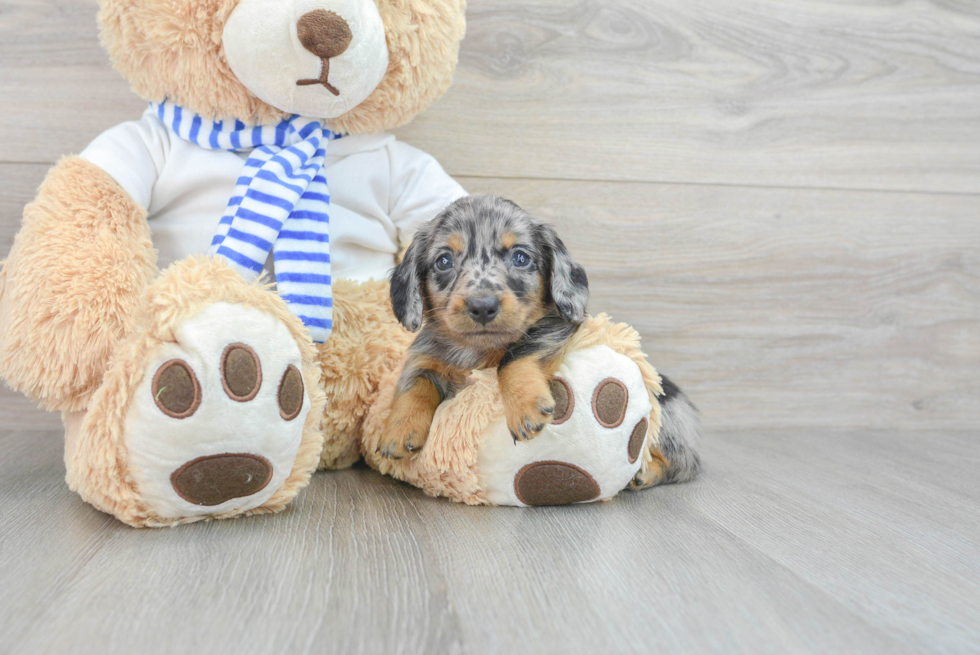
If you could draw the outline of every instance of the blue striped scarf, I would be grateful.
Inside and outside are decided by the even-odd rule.
[[[276,125],[250,127],[240,122],[207,120],[168,101],[151,105],[162,122],[177,136],[205,149],[250,152],[208,253],[222,258],[249,281],[257,278],[272,252],[278,290],[290,309],[308,328],[314,341],[323,342],[329,337],[332,327],[331,261],[329,251],[329,218],[330,196],[323,168],[327,144],[339,136],[322,127],[319,121],[295,116]]]

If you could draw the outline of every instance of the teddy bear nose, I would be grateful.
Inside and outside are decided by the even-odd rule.
[[[346,51],[352,40],[352,33],[348,24],[342,17],[331,11],[320,9],[305,14],[299,19],[297,30],[299,40],[306,49],[322,59],[328,59],[339,56]]]

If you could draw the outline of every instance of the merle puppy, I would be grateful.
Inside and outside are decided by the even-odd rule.
[[[384,457],[399,459],[419,451],[425,443],[436,407],[444,400],[455,395],[473,369],[496,367],[508,427],[515,440],[532,440],[550,422],[555,406],[548,381],[562,360],[565,346],[585,317],[589,293],[585,270],[574,262],[553,228],[534,219],[513,202],[487,194],[460,198],[420,230],[392,276],[391,296],[394,312],[401,323],[411,331],[422,330],[410,348],[394,401],[386,436],[378,450]]]

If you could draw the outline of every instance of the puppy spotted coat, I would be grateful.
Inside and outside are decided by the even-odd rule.
[[[377,451],[386,458],[399,459],[417,453],[425,443],[436,407],[462,387],[471,370],[496,367],[508,427],[515,440],[532,440],[551,420],[556,405],[549,388],[549,380],[563,358],[565,345],[585,318],[589,294],[587,274],[571,257],[552,226],[541,223],[511,201],[485,194],[458,199],[417,233],[401,264],[392,273],[391,302],[398,320],[412,331],[422,330],[410,348],[394,401],[387,432]]]

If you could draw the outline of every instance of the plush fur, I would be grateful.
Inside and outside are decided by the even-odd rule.
[[[100,0],[101,39],[115,66],[130,83],[135,93],[148,100],[158,102],[168,99],[211,119],[238,119],[247,123],[274,124],[288,115],[256,98],[233,76],[222,47],[223,28],[239,0]],[[458,47],[465,31],[465,0],[383,0],[378,6],[385,28],[389,54],[389,68],[382,82],[363,103],[340,117],[324,122],[333,130],[345,133],[372,133],[401,126],[412,119],[444,93],[452,81],[458,57]]]
[[[23,224],[4,267],[0,287],[0,376],[12,387],[47,409],[76,411],[84,408],[102,380],[107,361],[119,340],[134,329],[134,312],[146,287],[157,275],[156,261],[145,213],[106,172],[78,157],[68,157],[51,170],[40,189],[37,199],[25,208]]]
[[[363,453],[371,465],[437,495],[472,504],[486,503],[476,464],[484,428],[502,411],[496,376],[492,371],[473,371],[468,385],[438,409],[429,442],[418,458],[388,461],[375,454],[412,335],[394,318],[387,281],[358,284],[339,279],[334,282],[334,334],[327,343],[316,347],[279,297],[258,284],[246,284],[232,269],[212,259],[190,258],[159,273],[145,213],[104,171],[78,158],[66,158],[53,169],[25,213],[23,227],[0,274],[0,378],[49,409],[62,411],[66,428],[65,460],[68,484],[88,502],[133,526],[162,526],[202,519],[158,517],[141,497],[131,473],[123,436],[130,403],[158,347],[174,339],[174,329],[213,302],[239,303],[279,318],[299,347],[311,409],[303,429],[298,454],[286,482],[255,513],[279,511],[299,492],[315,468],[348,467]],[[100,0],[101,38],[115,65],[146,101],[170,99],[205,117],[268,124],[284,119],[284,113],[252,96],[232,74],[221,45],[223,28],[239,0]],[[377,0],[389,51],[389,68],[380,85],[360,106],[326,124],[339,132],[371,133],[406,123],[449,88],[465,26],[463,0]],[[641,351],[636,331],[600,316],[587,319],[567,343],[569,351],[602,344],[636,361],[651,397],[663,401],[665,429],[661,431],[660,403],[655,402],[637,487],[689,478],[697,468],[697,458],[687,438],[696,415],[686,399],[664,387]],[[233,512],[207,518],[235,517]]]
[[[66,461],[68,483],[87,501],[132,525],[147,526],[181,522],[155,516],[142,501],[130,475],[122,434],[129,401],[156,346],[172,338],[171,330],[203,307],[217,301],[238,302],[282,318],[302,350],[306,387],[314,400],[294,468],[286,483],[258,511],[278,511],[299,491],[317,465],[335,468],[351,465],[359,456],[360,427],[385,375],[398,367],[411,336],[393,320],[386,282],[360,285],[339,280],[335,285],[335,333],[327,345],[315,346],[279,297],[257,286],[245,284],[232,270],[214,261],[195,259],[177,263],[160,277],[145,213],[107,173],[80,158],[66,158],[53,169],[24,214],[24,225],[0,274],[0,378],[47,409],[63,411],[66,428]],[[151,102],[169,99],[206,117],[264,124],[277,122],[286,115],[253,96],[232,74],[221,43],[224,26],[240,0],[99,0],[101,39],[114,64],[141,97]],[[336,131],[367,134],[405,124],[441,95],[450,85],[465,24],[463,0],[383,0],[378,3],[389,52],[389,67],[379,86],[361,105],[326,124]]]
[[[318,360],[323,372],[324,391],[331,400],[324,415],[323,428],[327,436],[321,460],[321,468],[345,468],[360,458],[360,437],[362,424],[370,408],[376,401],[384,378],[401,368],[405,352],[414,337],[396,321],[389,302],[389,284],[385,281],[374,281],[360,284],[340,279],[334,283],[334,331],[326,343],[318,345]]]
[[[377,4],[385,26],[389,55],[389,70],[376,90],[357,108],[330,122],[331,127],[337,131],[349,133],[370,133],[391,129],[406,124],[444,94],[451,84],[457,63],[459,44],[465,33],[465,0],[385,0]]]

